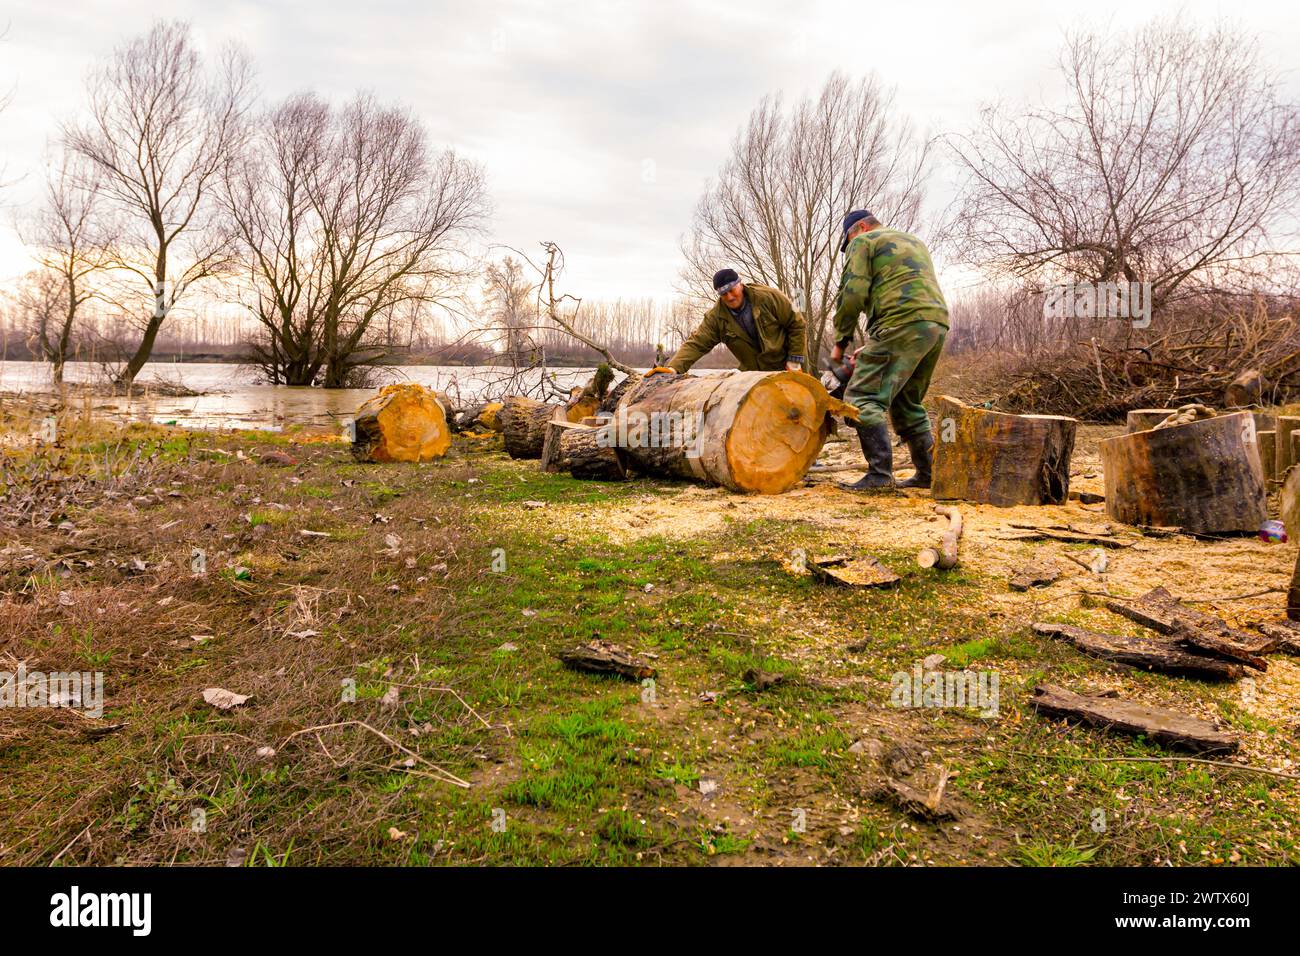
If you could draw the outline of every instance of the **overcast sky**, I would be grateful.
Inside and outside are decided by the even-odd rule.
[[[263,98],[269,102],[306,88],[339,102],[361,89],[410,105],[426,122],[434,139],[484,163],[493,202],[492,239],[533,252],[543,238],[558,241],[568,253],[568,290],[587,297],[669,296],[680,271],[679,243],[699,194],[725,158],[733,133],[764,94],[781,91],[793,99],[816,89],[835,68],[857,75],[872,70],[897,91],[897,105],[920,129],[935,133],[968,129],[982,103],[1054,97],[1053,68],[1064,30],[1085,23],[1127,28],[1166,12],[1207,23],[1221,17],[1259,36],[1265,57],[1277,67],[1293,66],[1300,43],[1300,17],[1293,2],[1222,3],[1133,0],[1054,4],[1033,0],[991,3],[731,2],[430,2],[279,0],[258,3],[176,0],[164,5],[124,0],[0,0],[0,30],[7,21],[9,34],[0,46],[0,93],[9,88],[12,102],[0,118],[0,166],[15,184],[0,195],[0,278],[24,271],[27,263],[10,223],[38,191],[43,154],[60,121],[83,108],[85,72],[125,37],[145,31],[158,14],[190,20],[203,47],[237,39],[253,54]],[[932,203],[945,203],[952,178],[939,169]],[[1300,82],[1293,71],[1286,78],[1294,96]]]

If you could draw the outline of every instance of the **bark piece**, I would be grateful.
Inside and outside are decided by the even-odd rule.
[[[934,499],[960,499],[1002,506],[1066,503],[1069,491],[1070,463],[1078,420],[1062,416],[1010,414],[972,407],[945,395],[939,399],[938,436],[934,458],[932,492]]]
[[[1266,480],[1275,480],[1276,452],[1276,430],[1265,430],[1256,432],[1256,451],[1261,464],[1261,470]]]
[[[1267,516],[1264,480],[1256,450],[1254,418],[1247,411],[1184,424],[1104,439],[1099,446],[1105,474],[1106,513],[1113,519],[1133,525],[1178,526],[1190,533],[1254,532]]]
[[[1237,750],[1239,743],[1237,735],[1219,729],[1209,722],[1168,709],[1149,706],[1122,699],[1084,696],[1054,685],[1043,684],[1035,687],[1030,703],[1039,712],[1047,716],[1073,719],[1105,730],[1134,735],[1142,735],[1163,745],[1199,753],[1231,753]]]
[[[657,672],[648,662],[618,645],[602,640],[596,640],[584,645],[558,652],[557,656],[568,667],[585,672],[611,674],[635,681],[655,677]]]
[[[386,385],[379,393],[361,405],[354,416],[355,436],[350,450],[356,460],[374,462],[411,462],[432,460],[443,456],[451,445],[452,435],[447,419],[446,404],[433,392],[417,383]]]
[[[1103,634],[1068,624],[1035,623],[1031,626],[1035,633],[1066,640],[1082,652],[1090,656],[1147,670],[1205,679],[1232,680],[1240,678],[1245,673],[1242,665],[1190,652],[1181,648],[1169,639],[1136,638],[1123,635]]]
[[[1164,635],[1176,638],[1181,643],[1218,653],[1232,649],[1226,656],[1248,661],[1268,648],[1249,633],[1232,628],[1215,616],[1184,604],[1164,587],[1157,587],[1134,600],[1107,599],[1102,602],[1107,609]]]
[[[1035,587],[1045,587],[1059,579],[1062,569],[1052,561],[1038,561],[1017,570],[1011,578],[1009,583],[1012,590],[1025,591]]]
[[[1268,650],[1284,653],[1295,656],[1300,656],[1300,624],[1289,621],[1281,622],[1266,622],[1256,625],[1259,632],[1271,641],[1272,645]]]
[[[891,587],[901,579],[875,557],[867,556],[856,558],[842,555],[811,560],[807,568],[815,579],[825,584],[850,588]]]

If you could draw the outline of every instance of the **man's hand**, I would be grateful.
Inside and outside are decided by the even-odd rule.
[[[656,374],[664,373],[676,375],[677,374],[676,370],[670,367],[657,366],[651,369],[644,375],[647,378]]]
[[[831,354],[832,361],[839,362],[843,359],[844,353],[844,347],[837,343],[833,348]]]
[[[787,371],[794,372],[802,371],[802,364],[797,362],[791,362],[787,361],[785,366]]]

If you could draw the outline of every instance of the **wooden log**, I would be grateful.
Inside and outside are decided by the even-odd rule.
[[[1289,469],[1295,462],[1295,447],[1292,442],[1291,436],[1293,432],[1300,430],[1300,416],[1278,416],[1276,421],[1275,450],[1275,460],[1273,478],[1278,481],[1285,481]]]
[[[818,380],[802,372],[736,372],[718,376],[696,376],[662,373],[644,378],[626,392],[608,428],[636,470],[653,475],[691,479],[745,493],[778,494],[798,485],[822,448],[827,432],[827,412],[856,419],[857,410],[831,398]]]
[[[1126,433],[1148,430],[1158,424],[1170,415],[1176,413],[1177,409],[1166,408],[1162,409],[1143,408],[1145,409],[1134,409],[1127,412],[1126,421]]]
[[[628,477],[628,457],[625,451],[615,444],[612,434],[604,426],[597,428],[569,425],[560,432],[555,465],[558,469],[569,471],[574,478],[588,480],[622,481]]]
[[[404,383],[386,386],[359,407],[354,417],[355,434],[351,449],[353,455],[358,461],[381,462],[411,462],[432,460],[443,456],[453,442],[445,404],[434,392],[418,384]]]
[[[1293,542],[1300,542],[1300,469],[1291,469],[1282,485],[1279,494],[1279,504],[1280,516],[1289,540]]]
[[[1153,707],[1122,699],[1084,696],[1054,685],[1043,684],[1035,687],[1030,702],[1036,711],[1046,716],[1073,719],[1102,729],[1143,736],[1167,746],[1199,753],[1228,753],[1237,751],[1239,742],[1236,735],[1220,730],[1210,723],[1169,709]]]
[[[598,411],[602,413],[612,413],[617,409],[627,392],[632,389],[644,379],[638,374],[627,376],[613,388],[608,390],[598,406]]]
[[[1227,408],[1243,408],[1260,405],[1263,393],[1264,381],[1260,371],[1251,369],[1243,372],[1227,386],[1224,396],[1224,403]]]
[[[1276,452],[1276,430],[1265,430],[1256,432],[1256,451],[1261,464],[1261,471],[1267,481],[1275,480]]]
[[[1064,416],[1008,414],[972,407],[945,395],[939,399],[938,431],[933,468],[932,494],[935,499],[960,499],[1002,506],[1066,503],[1069,491],[1070,463],[1078,420]]]
[[[955,507],[936,505],[933,509],[935,513],[948,518],[950,522],[937,547],[930,547],[923,549],[918,553],[917,562],[921,568],[926,569],[937,567],[943,571],[955,567],[958,561],[958,544],[963,531],[963,523],[960,511]]]
[[[1204,679],[1231,680],[1240,678],[1244,672],[1243,665],[1184,650],[1168,639],[1136,638],[1125,635],[1104,634],[1065,624],[1033,623],[1032,630],[1036,633],[1066,640],[1082,652],[1090,656],[1147,670]]]
[[[557,656],[565,665],[574,669],[593,673],[610,674],[637,681],[656,676],[656,670],[648,662],[618,645],[602,640],[597,640],[585,645],[557,652]]]
[[[498,415],[501,422],[505,450],[513,459],[540,459],[547,426],[555,409],[562,406],[549,405],[521,396],[507,396],[503,401],[503,406]]]
[[[1106,513],[1112,518],[1133,525],[1178,526],[1189,533],[1255,532],[1267,515],[1265,482],[1256,450],[1254,420],[1246,411],[1174,426],[1132,433],[1100,441],[1099,447],[1105,476]]]

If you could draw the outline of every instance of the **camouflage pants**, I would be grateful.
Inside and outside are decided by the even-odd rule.
[[[898,438],[907,439],[928,431],[931,425],[922,401],[927,391],[947,333],[945,326],[933,322],[919,321],[876,332],[857,356],[856,367],[846,389],[845,400],[860,409],[860,426],[875,426],[883,423],[887,412]]]

